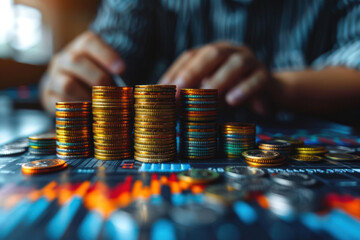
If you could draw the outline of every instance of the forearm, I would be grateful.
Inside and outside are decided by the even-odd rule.
[[[274,80],[270,90],[277,104],[282,107],[301,111],[314,112],[328,112],[345,109],[360,107],[360,72],[344,67],[330,67],[319,71],[308,70],[296,72],[283,72],[273,73]]]

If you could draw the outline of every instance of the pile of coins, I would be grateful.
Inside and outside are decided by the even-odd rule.
[[[256,148],[256,128],[255,124],[240,123],[232,122],[229,123],[223,124],[221,131],[221,143],[223,147],[223,151],[224,157],[229,158],[238,158],[242,157],[242,152]]]
[[[136,85],[134,93],[135,102],[134,145],[135,151],[134,156],[135,160],[146,162],[164,162],[174,160],[177,154],[176,133],[176,105],[175,101],[176,85]]]
[[[181,119],[181,132],[180,139],[181,137],[180,145],[182,158],[187,159],[210,159],[216,157],[217,143],[217,106],[218,90],[214,89],[181,89],[181,102],[182,106]]]
[[[94,86],[92,92],[92,97],[93,103],[92,110],[94,123],[93,124],[93,130],[95,158],[102,160],[119,160],[129,158],[133,155],[132,140],[133,101],[133,88],[129,87],[99,86]]]
[[[56,134],[52,133],[47,133],[49,134],[42,134],[31,136],[29,138],[29,151],[31,154],[38,155],[49,155],[56,154]]]
[[[242,154],[245,159],[245,161],[249,166],[254,167],[273,167],[280,166],[284,164],[286,160],[285,156],[284,156],[279,153],[275,151],[271,151],[259,150],[255,149],[257,150],[249,150],[242,153]]]
[[[276,151],[280,153],[281,154],[288,155],[292,151],[292,147],[290,143],[286,142],[282,142],[270,140],[271,141],[267,141],[259,142],[258,144],[258,148],[264,150]]]
[[[67,163],[63,160],[59,159],[45,159],[41,160],[38,160],[29,162],[22,165],[22,172],[29,175],[46,173],[58,171],[59,171],[68,167]]]
[[[295,148],[295,152],[296,154],[305,155],[322,155],[328,152],[326,148],[322,146],[300,146]]]
[[[56,151],[59,158],[67,159],[88,157],[92,156],[92,135],[91,124],[92,120],[91,115],[91,102],[56,102],[56,123],[57,145]]]

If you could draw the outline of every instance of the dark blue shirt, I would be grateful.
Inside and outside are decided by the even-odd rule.
[[[185,50],[220,40],[226,40],[238,45],[247,45],[253,50],[257,57],[273,71],[294,71],[309,68],[320,69],[330,66],[337,66],[341,65],[360,70],[360,0],[354,0],[184,0],[103,0],[97,16],[90,28],[99,35],[109,44],[118,51],[125,60],[128,67],[125,77],[132,83],[156,83],[159,78],[180,54]]]

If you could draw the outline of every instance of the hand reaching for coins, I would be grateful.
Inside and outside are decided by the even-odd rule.
[[[219,95],[224,96],[225,101],[232,106],[237,106],[249,100],[253,109],[259,113],[264,113],[265,109],[263,99],[259,97],[261,92],[265,90],[271,81],[271,75],[265,66],[260,62],[249,48],[242,46],[236,46],[226,42],[218,42],[187,51],[181,55],[164,75],[158,84],[176,84],[178,89],[185,88],[199,88],[210,89],[214,88],[219,90]]]

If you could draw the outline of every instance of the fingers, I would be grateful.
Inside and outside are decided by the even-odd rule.
[[[72,54],[72,58],[76,59],[77,57],[86,56],[92,59],[99,65],[103,67],[108,71],[114,74],[122,74],[125,70],[125,64],[117,52],[104,42],[100,37],[93,33],[88,31],[83,34],[71,45],[69,50]]]
[[[236,106],[242,103],[259,90],[263,86],[266,81],[267,77],[266,71],[262,68],[258,68],[260,69],[255,70],[250,76],[239,83],[232,89],[226,94],[225,98],[227,103],[232,106]]]
[[[195,49],[191,51],[188,51],[183,53],[175,62],[170,68],[163,76],[159,82],[159,84],[174,84],[176,77],[177,73],[187,64],[196,53]]]
[[[50,81],[50,85],[48,91],[53,92],[68,99],[73,100],[91,100],[91,88],[88,86],[77,80],[73,77],[69,75],[61,74],[60,74],[53,77],[51,75],[48,77],[51,77]]]
[[[220,94],[224,93],[227,90],[234,85],[244,77],[252,70],[256,67],[257,61],[255,57],[251,53],[247,51],[239,51],[230,55],[224,64],[217,70],[213,76],[206,81],[203,81],[201,88],[210,89],[218,89]]]
[[[68,75],[72,76],[81,81],[85,84],[89,86],[100,85],[100,86],[105,85],[112,85],[114,84],[109,74],[99,66],[92,62],[89,58],[83,57],[76,58],[76,59],[72,58],[70,54],[61,54],[55,62],[54,68],[58,71],[58,74],[64,72]]]
[[[185,53],[174,65],[174,66],[170,68],[169,72],[165,74],[164,79],[170,79],[165,82],[176,84],[178,88],[199,87],[201,81],[215,71],[218,67],[227,57],[229,53],[228,46],[224,46],[220,44],[212,44],[201,48],[194,52]]]

